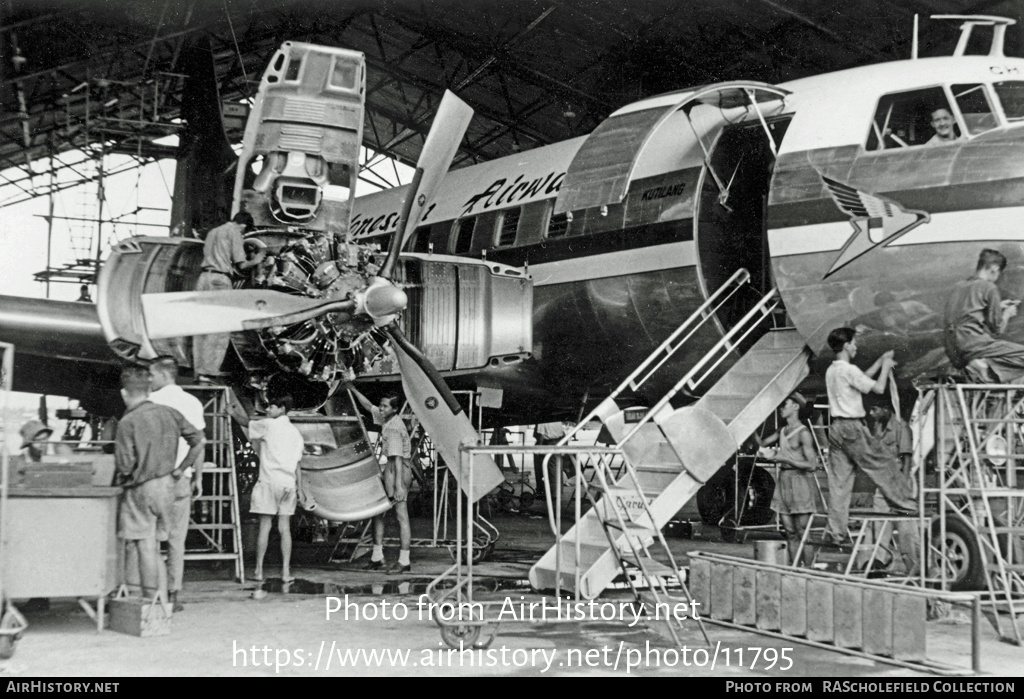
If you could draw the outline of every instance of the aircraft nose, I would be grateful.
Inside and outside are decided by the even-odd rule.
[[[388,284],[371,287],[367,289],[364,303],[366,311],[371,317],[378,318],[398,313],[406,308],[408,301],[407,295],[401,288]]]

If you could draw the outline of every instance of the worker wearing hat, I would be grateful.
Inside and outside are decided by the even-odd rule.
[[[29,461],[37,462],[41,461],[46,447],[46,442],[54,431],[39,420],[31,420],[21,427],[19,432],[22,439],[22,443],[20,449],[27,450],[26,454]]]

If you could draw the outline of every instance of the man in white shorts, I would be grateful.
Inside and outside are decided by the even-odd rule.
[[[184,606],[178,599],[183,583],[184,557],[193,497],[197,498],[202,496],[202,474],[203,458],[195,460],[194,468],[186,469],[180,478],[175,481],[174,497],[170,505],[167,527],[167,557],[169,601],[173,606],[173,612],[183,611]],[[151,381],[150,402],[172,408],[182,414],[191,425],[201,432],[205,431],[205,418],[203,404],[198,398],[185,392],[177,383],[178,367],[176,360],[169,356],[160,356],[149,365]],[[180,466],[188,451],[188,446],[184,439],[179,439],[176,466]]]
[[[269,541],[270,528],[276,515],[281,542],[282,564],[282,580],[287,583],[293,580],[290,571],[291,544],[290,519],[295,512],[301,478],[299,462],[303,455],[304,441],[298,430],[286,416],[293,406],[291,395],[270,399],[266,418],[252,421],[249,426],[249,439],[254,442],[259,441],[260,475],[252,491],[250,513],[261,515],[257,547],[257,558],[254,578],[257,582],[263,580],[263,564]]]

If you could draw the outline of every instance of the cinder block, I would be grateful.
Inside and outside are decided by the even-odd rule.
[[[756,570],[752,568],[738,567],[734,569],[733,584],[733,621],[738,624],[753,626],[756,622],[755,590]]]
[[[783,634],[803,637],[807,635],[807,578],[791,575],[782,575],[781,584],[781,630]]]
[[[926,636],[927,602],[925,598],[914,595],[896,594],[893,603],[893,657],[898,660],[911,661],[924,661],[926,657]]]
[[[866,653],[891,657],[893,652],[893,593],[880,590],[863,590],[863,648]]]
[[[809,640],[826,643],[834,643],[834,612],[833,595],[835,586],[831,581],[811,579],[807,583],[806,593],[807,603],[807,636]]]
[[[758,629],[776,631],[780,630],[781,592],[781,574],[770,570],[759,570],[756,574],[756,625]]]
[[[834,642],[836,646],[847,648],[862,648],[863,640],[863,597],[861,588],[838,583],[835,588],[833,596],[834,612]]]
[[[693,598],[698,604],[698,612],[703,615],[709,614],[711,607],[710,591],[711,587],[711,563],[707,560],[693,555],[690,560],[688,585]]]
[[[731,621],[733,617],[733,566],[726,564],[712,563],[711,570],[711,618],[721,620]]]

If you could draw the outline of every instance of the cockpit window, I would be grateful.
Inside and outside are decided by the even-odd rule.
[[[952,91],[959,107],[969,134],[976,135],[995,128],[999,125],[988,98],[985,86],[981,84],[961,84],[952,86]]]
[[[1024,81],[1001,81],[994,84],[995,90],[999,100],[1002,105],[1004,113],[1007,119],[1011,121],[1024,120]]]
[[[878,150],[925,145],[936,135],[936,130],[932,125],[932,113],[941,109],[952,114],[945,92],[941,87],[930,88],[886,95],[880,99],[869,132],[866,146],[867,150]],[[954,131],[959,128],[954,122],[953,127]]]

